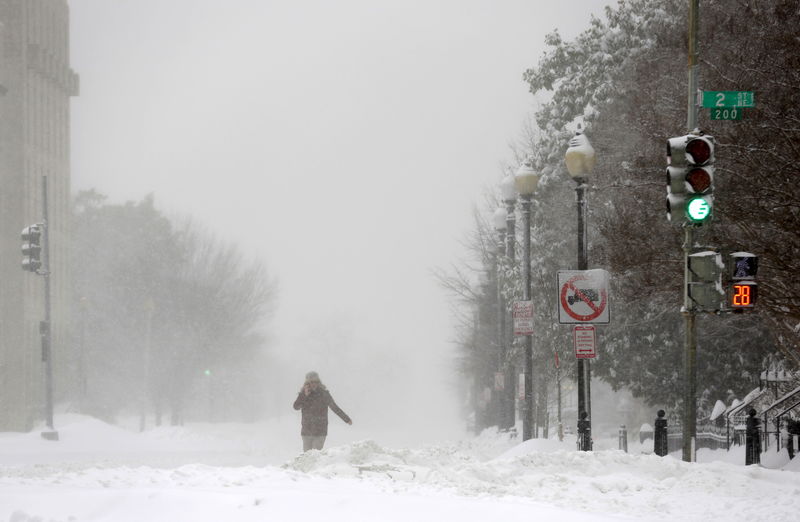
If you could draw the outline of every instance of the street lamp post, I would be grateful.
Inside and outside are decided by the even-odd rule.
[[[515,176],[515,184],[517,191],[521,197],[521,207],[523,222],[523,301],[531,301],[531,221],[530,217],[532,197],[538,184],[539,176],[534,170],[532,158],[529,157],[526,161],[518,170]],[[525,338],[525,375],[524,379],[525,401],[525,411],[523,417],[523,440],[528,440],[533,437],[534,408],[533,385],[533,356],[532,337],[529,333]]]
[[[510,173],[505,176],[500,185],[502,198],[505,205],[507,218],[506,225],[506,255],[509,266],[514,266],[516,259],[516,226],[515,209],[517,194],[514,175]],[[516,397],[517,381],[513,353],[513,343],[514,339],[513,320],[507,327],[506,364],[506,375],[505,379],[506,387],[506,413],[509,428],[516,425]]]
[[[505,300],[503,296],[503,272],[504,264],[502,259],[505,253],[505,241],[507,222],[507,210],[502,207],[495,210],[493,217],[494,227],[498,235],[498,240],[495,257],[496,265],[497,309],[497,373],[503,375],[503,389],[498,389],[496,373],[494,390],[497,394],[498,401],[495,401],[498,428],[505,429],[510,428],[506,415],[505,374],[503,373],[507,350],[506,337],[507,331],[506,327]]]
[[[588,139],[582,132],[579,127],[575,135],[570,141],[565,156],[565,162],[569,173],[576,183],[578,219],[578,270],[588,270],[586,235],[586,205],[585,194],[587,178],[596,163],[595,152]],[[577,359],[578,385],[578,415],[580,420],[582,412],[587,412],[589,431],[591,426],[591,370],[589,361],[584,362],[584,359]],[[581,447],[582,450],[587,450],[591,447]]]

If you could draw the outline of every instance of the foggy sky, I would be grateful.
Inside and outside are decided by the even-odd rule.
[[[307,370],[316,368],[357,423],[377,413],[358,396],[381,381],[389,400],[414,404],[414,411],[396,412],[401,421],[418,418],[455,422],[456,400],[452,392],[453,326],[447,298],[430,275],[432,267],[446,267],[465,255],[461,241],[471,226],[471,208],[502,175],[500,164],[510,159],[509,143],[517,138],[534,101],[520,77],[542,55],[544,35],[557,27],[567,39],[587,27],[590,14],[600,14],[606,0],[440,1],[72,0],[72,67],[81,75],[81,95],[73,101],[73,190],[95,188],[120,202],[154,192],[157,206],[173,214],[188,214],[265,262],[280,284],[279,309],[271,324],[274,335],[269,348],[287,364],[279,385],[292,397]]]

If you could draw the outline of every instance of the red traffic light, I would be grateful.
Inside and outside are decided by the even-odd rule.
[[[686,181],[689,185],[693,193],[704,193],[711,185],[711,175],[706,169],[700,168],[694,168],[686,176]]]
[[[692,159],[695,164],[702,165],[708,162],[712,156],[712,148],[710,143],[705,137],[697,137],[688,140],[685,151]]]

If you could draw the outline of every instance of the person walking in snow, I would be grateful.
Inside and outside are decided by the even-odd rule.
[[[322,384],[317,372],[311,371],[306,374],[304,383],[293,406],[295,410],[301,410],[301,435],[303,443],[303,452],[312,449],[321,450],[327,437],[328,419],[328,408],[332,409],[347,425],[352,425],[352,419],[336,404],[327,388]]]

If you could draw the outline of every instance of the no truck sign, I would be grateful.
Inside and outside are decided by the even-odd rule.
[[[559,324],[609,324],[608,287],[608,273],[601,269],[580,271],[558,271],[558,296]]]

